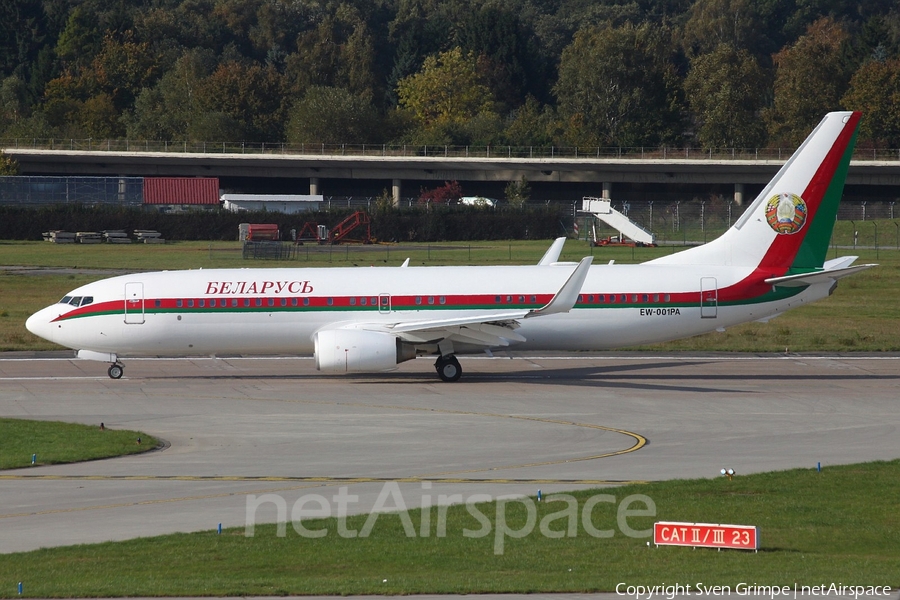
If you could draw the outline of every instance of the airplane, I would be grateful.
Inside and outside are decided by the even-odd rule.
[[[463,373],[457,355],[505,349],[594,351],[684,338],[752,321],[766,321],[786,311],[829,296],[842,278],[876,265],[853,265],[857,256],[825,259],[859,125],[860,112],[832,112],[825,117],[729,230],[709,243],[635,265],[593,265],[589,256],[576,263],[558,261],[565,239],[557,239],[536,266],[425,266],[334,268],[221,269],[141,273],[115,277],[84,285],[28,318],[26,328],[37,336],[75,350],[77,358],[109,362],[108,376],[117,380],[124,374],[121,358],[142,356],[269,355],[314,354],[318,371],[330,373],[377,372],[396,369],[400,363],[421,356],[436,356],[435,369],[441,381],[457,381]]]

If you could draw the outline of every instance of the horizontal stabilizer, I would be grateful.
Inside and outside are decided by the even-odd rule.
[[[842,278],[862,271],[878,265],[874,264],[865,264],[841,268],[836,268],[814,272],[766,279],[764,283],[779,287],[800,287],[837,280]]]

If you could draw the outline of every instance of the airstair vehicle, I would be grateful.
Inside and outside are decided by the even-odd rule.
[[[584,197],[582,201],[582,207],[581,212],[590,214],[618,231],[619,235],[605,238],[598,240],[595,227],[593,230],[593,245],[598,246],[604,245],[655,246],[655,236],[650,232],[631,220],[624,214],[613,208],[609,199],[604,198]]]

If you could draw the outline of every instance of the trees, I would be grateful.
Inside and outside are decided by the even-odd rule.
[[[766,113],[770,142],[793,146],[798,145],[827,112],[838,109],[849,80],[849,73],[843,58],[843,51],[848,38],[846,31],[833,19],[825,17],[810,25],[806,33],[793,44],[783,49],[773,57],[776,68],[773,107]]]
[[[506,199],[510,206],[519,208],[524,207],[530,196],[531,191],[530,186],[526,178],[522,177],[520,181],[510,181],[505,188],[504,193]]]
[[[444,185],[430,190],[422,189],[418,202],[423,204],[442,205],[457,203],[462,196],[462,189],[456,180],[451,182],[445,182]]]
[[[597,146],[634,146],[651,145],[676,139],[680,132],[678,83],[674,66],[669,59],[670,45],[668,31],[650,24],[633,25],[628,23],[618,28],[608,24],[582,29],[563,52],[555,91],[558,101],[559,116],[566,122],[566,138],[570,144]]]
[[[211,50],[195,49],[185,51],[177,60],[172,68],[166,72],[155,86],[143,89],[136,100],[133,110],[126,115],[128,136],[140,139],[174,140],[179,139],[196,139],[206,141],[213,141],[206,135],[208,128],[204,127],[203,134],[195,125],[202,117],[201,97],[203,93],[203,82],[217,67],[216,57]],[[229,137],[239,132],[232,130]]]
[[[472,53],[464,54],[459,47],[427,58],[419,72],[400,81],[397,89],[400,108],[410,111],[426,135],[430,132],[457,133],[476,117],[494,113],[494,100],[489,88],[478,74],[476,58]],[[448,143],[460,141],[451,139]]]
[[[292,143],[323,143],[327,144],[350,143],[368,143],[377,140],[378,124],[377,114],[370,103],[344,88],[321,86],[313,86],[308,89],[305,95],[290,111],[286,134],[287,140]]]
[[[0,176],[4,176],[17,175],[19,172],[19,166],[15,159],[8,156],[0,149]]]
[[[698,55],[709,54],[722,45],[726,45],[735,49],[758,49],[764,37],[762,33],[763,28],[758,11],[761,3],[750,0],[696,0],[687,12],[688,18],[684,25],[682,35],[682,43],[689,55]]]
[[[251,63],[247,64],[234,61],[219,64],[212,74],[201,81],[196,101],[201,113],[208,115],[224,115],[229,118],[217,122],[230,127],[235,123],[243,134],[241,141],[275,141],[283,139],[283,79],[273,68]],[[235,142],[235,132],[225,130],[222,134],[231,135],[231,140]],[[208,117],[205,122],[211,123]]]
[[[698,120],[697,138],[704,147],[757,147],[764,144],[766,133],[761,119],[766,83],[763,71],[753,56],[747,50],[737,50],[729,44],[720,44],[714,51],[698,56],[691,60],[691,68],[684,82],[686,100]]]
[[[890,110],[890,98],[863,91],[883,80],[874,65],[861,69],[852,94],[845,97],[851,74],[871,59],[885,63],[900,57],[900,13],[890,0],[762,0],[602,0],[252,0],[6,0],[0,3],[0,133],[37,137],[127,135],[156,139],[219,138],[277,141],[282,139],[294,107],[317,87],[303,111],[312,110],[312,97],[330,88],[335,104],[319,106],[315,132],[295,121],[292,138],[436,144],[593,145],[650,145],[679,142],[693,133],[704,146],[763,144],[757,114],[761,106],[770,143],[793,144],[828,110],[838,108],[843,97],[873,114]],[[351,103],[360,102],[373,125],[361,129],[346,119]],[[863,125],[864,136],[887,131],[867,121]]]
[[[871,60],[864,64],[852,77],[848,91],[841,101],[848,109],[861,111],[863,114],[860,126],[860,135],[863,140],[869,141],[878,146],[896,148],[900,147],[900,58],[885,61]]]

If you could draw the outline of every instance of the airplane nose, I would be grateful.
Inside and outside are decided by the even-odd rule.
[[[45,308],[30,316],[26,321],[25,325],[27,330],[33,334],[49,341],[52,341],[52,333],[51,318],[49,308]]]

